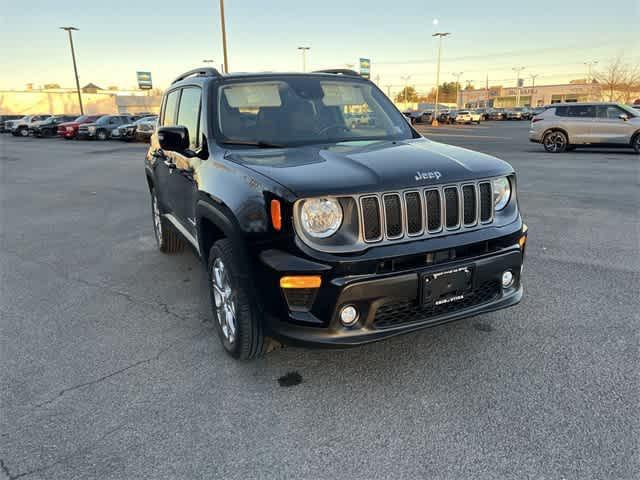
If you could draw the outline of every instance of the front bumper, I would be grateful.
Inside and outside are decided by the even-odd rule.
[[[533,130],[529,130],[529,141],[535,143],[541,143],[542,141],[542,131]]]
[[[493,251],[427,265],[419,265],[386,273],[375,272],[362,274],[347,274],[359,270],[353,265],[336,273],[329,266],[315,263],[315,268],[322,274],[322,284],[314,296],[313,306],[307,311],[289,308],[284,314],[266,314],[268,334],[286,343],[320,347],[347,347],[378,341],[383,339],[452,321],[513,306],[521,300],[523,292],[520,276],[524,257],[524,241],[521,245],[518,240],[524,237],[526,242],[526,230],[522,229],[505,240],[512,244]],[[435,306],[434,302],[423,304],[421,291],[424,275],[450,270],[459,267],[469,267],[473,272],[470,288],[460,295],[456,294],[456,301]],[[344,327],[339,320],[340,309],[348,305],[356,307],[359,313],[357,324],[351,327]],[[272,269],[277,262],[284,267],[276,276],[291,273],[290,268],[296,268],[294,258],[281,252],[280,262],[268,261]],[[514,284],[504,289],[501,283],[502,273],[508,269],[514,274]],[[271,297],[278,294],[283,298],[283,292],[270,292]]]

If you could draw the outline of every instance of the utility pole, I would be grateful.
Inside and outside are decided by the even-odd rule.
[[[463,72],[457,72],[452,74],[456,79],[456,106],[458,109],[460,105],[459,98],[459,85],[460,77],[465,73]]]
[[[306,53],[309,49],[310,51],[310,47],[304,46],[300,46],[299,45],[298,50],[300,50],[302,54],[302,63],[303,67],[302,71],[305,72],[306,72]]]
[[[532,79],[532,89],[530,97],[530,108],[532,108],[534,107],[533,102],[533,96],[535,92],[535,81],[538,75],[540,74],[530,74],[530,78]]]
[[[519,67],[514,67],[512,70],[516,72],[517,74],[516,97],[516,106],[519,107],[520,105],[520,73],[527,67],[521,66]]]
[[[78,74],[76,61],[74,48],[72,36],[72,31],[77,31],[80,29],[70,26],[65,27],[60,27],[60,29],[66,30],[68,34],[70,45],[73,63],[76,84],[79,104],[80,110],[81,115],[84,115],[84,112],[82,100]]]
[[[399,77],[404,81],[404,90],[405,104],[409,103],[408,102],[408,81],[411,77],[411,75],[406,75],[408,76],[403,76]],[[406,104],[405,107],[406,109]]]
[[[588,85],[588,99],[586,100],[590,101],[592,96],[592,87],[593,83],[592,72],[592,68],[593,66],[598,64],[598,61],[590,61],[588,62],[584,62],[588,69],[587,77],[586,81]]]
[[[224,0],[219,0],[220,7],[221,23],[222,41],[223,45],[224,67],[224,72],[227,73],[229,72],[228,59],[227,49],[226,30],[225,23]]]
[[[435,107],[434,112],[434,117],[432,121],[432,126],[438,126],[438,122],[439,102],[439,92],[440,70],[441,61],[442,39],[451,34],[448,32],[439,32],[432,35],[434,37],[439,37],[438,59],[437,66],[436,89]]]

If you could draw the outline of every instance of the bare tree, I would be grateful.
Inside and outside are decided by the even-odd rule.
[[[607,101],[629,103],[634,93],[640,91],[640,70],[637,65],[631,65],[624,62],[622,56],[618,56],[615,60],[613,60],[601,71],[595,72],[594,77],[595,81],[599,84],[603,98]]]

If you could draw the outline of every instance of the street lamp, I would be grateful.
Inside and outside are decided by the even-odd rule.
[[[65,27],[60,27],[60,29],[66,30],[68,34],[70,45],[73,63],[76,84],[79,104],[80,110],[81,115],[84,115],[81,93],[79,82],[77,67],[74,48],[72,36],[72,31],[77,31],[80,29],[70,26]]]
[[[459,100],[458,102],[459,94],[459,83],[460,77],[465,73],[463,72],[459,72],[451,74],[455,77],[456,77],[456,107],[459,107]]]
[[[532,79],[532,88],[530,98],[530,107],[534,107],[533,102],[533,96],[535,92],[535,81],[539,74],[530,74],[530,78]]]
[[[443,37],[449,36],[451,34],[448,32],[439,32],[432,35],[434,37],[439,37],[438,60],[437,66],[436,89],[435,107],[434,112],[434,117],[432,123],[433,127],[438,125],[437,117],[438,119],[439,105],[439,90],[440,68],[441,59],[442,41]]]
[[[224,0],[219,1],[220,6],[221,24],[222,41],[223,45],[224,67],[224,72],[227,73],[229,72],[228,63],[227,47],[226,34],[225,20],[224,5]]]
[[[306,72],[306,54],[310,49],[310,47],[304,46],[300,46],[299,45],[298,50],[300,50],[302,54],[302,58],[303,72]]]
[[[524,70],[527,67],[521,66],[519,67],[513,67],[515,68],[511,69],[517,73],[516,102],[516,106],[519,107],[520,105],[520,72]]]

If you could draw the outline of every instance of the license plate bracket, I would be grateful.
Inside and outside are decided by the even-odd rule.
[[[421,275],[421,293],[420,297],[423,305],[434,305],[436,306],[460,301],[464,299],[466,294],[472,289],[473,281],[473,266],[466,265],[436,272],[425,273]]]

